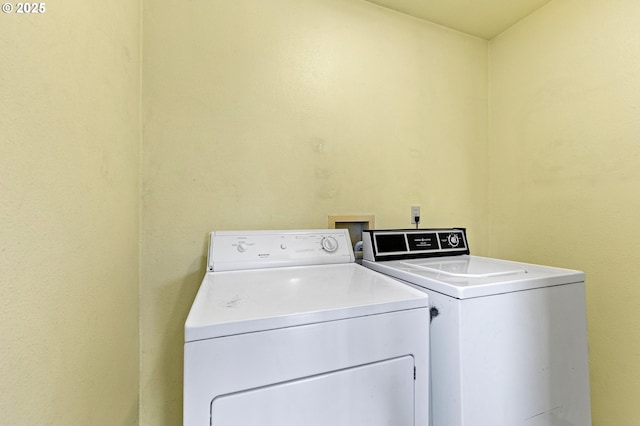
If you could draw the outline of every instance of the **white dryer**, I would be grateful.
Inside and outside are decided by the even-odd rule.
[[[431,307],[431,398],[430,411],[433,426],[591,426],[587,335],[584,273],[576,271],[474,256],[470,256],[464,228],[417,230],[381,230],[365,231],[363,243],[363,265],[409,284],[429,295]]]
[[[184,425],[245,426],[428,426],[428,355],[429,311],[428,296],[397,281],[356,264],[347,230],[305,230],[301,231],[273,231],[211,232],[207,270],[185,324],[184,367]]]

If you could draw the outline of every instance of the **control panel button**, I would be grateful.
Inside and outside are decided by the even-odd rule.
[[[448,237],[448,241],[451,247],[457,247],[460,241],[459,240],[459,236],[455,234],[450,234]]]
[[[242,242],[241,242],[237,244],[237,251],[241,253],[245,252],[247,248],[247,247],[246,243]]]
[[[336,239],[331,236],[327,236],[322,238],[321,242],[323,250],[327,252],[331,253],[335,252],[338,248],[338,243]]]

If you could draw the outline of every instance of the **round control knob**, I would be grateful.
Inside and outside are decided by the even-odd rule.
[[[239,242],[237,246],[237,251],[241,253],[245,252],[247,248],[247,247],[246,243],[242,242]]]
[[[338,244],[337,240],[333,237],[329,236],[325,237],[323,237],[321,241],[322,247],[322,249],[326,251],[327,252],[331,253],[335,252],[338,248]]]
[[[459,242],[460,242],[459,239],[458,235],[454,234],[450,234],[448,237],[448,241],[450,245],[450,246],[454,247],[458,246]]]

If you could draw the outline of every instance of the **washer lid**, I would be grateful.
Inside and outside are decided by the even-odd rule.
[[[480,278],[488,278],[509,275],[527,274],[528,272],[524,265],[501,262],[491,259],[487,259],[475,257],[456,257],[436,260],[423,260],[425,259],[402,261],[400,263],[411,268],[432,272],[444,277],[467,278],[465,279]]]
[[[403,310],[428,307],[428,298],[426,294],[403,284],[391,278],[353,263],[344,264],[219,272],[209,272],[205,276],[185,324],[185,342],[239,334],[391,312]]]
[[[584,281],[584,273],[577,271],[475,256],[464,255],[435,258],[401,260],[378,262],[363,261],[364,266],[403,280],[421,287],[460,299],[471,298]]]

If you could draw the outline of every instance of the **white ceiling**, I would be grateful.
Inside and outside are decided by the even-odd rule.
[[[552,0],[366,0],[370,2],[472,35],[485,39],[491,39],[547,3]]]

